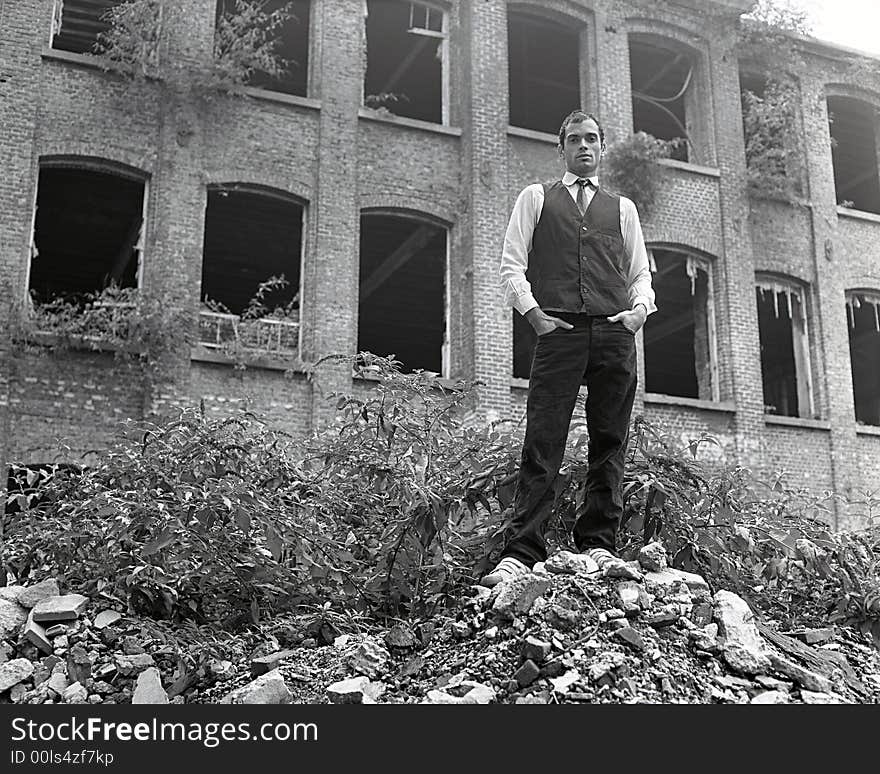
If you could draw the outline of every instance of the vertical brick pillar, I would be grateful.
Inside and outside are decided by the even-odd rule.
[[[32,219],[35,178],[32,172],[32,158],[41,66],[40,51],[48,43],[51,18],[51,4],[41,0],[0,0],[0,29],[4,38],[0,50],[0,188],[0,327],[0,495],[5,489],[9,460],[11,421],[9,400],[10,384],[14,362],[11,339],[10,322],[14,303],[24,298]],[[5,508],[5,497],[0,497],[0,515]]]
[[[498,271],[505,232],[513,199],[528,181],[510,179],[508,172],[507,131],[509,120],[508,95],[507,9],[505,0],[487,0],[461,4],[462,26],[463,96],[462,185],[471,194],[460,221],[461,245],[471,280],[469,297],[463,303],[463,375],[481,380],[476,411],[487,417],[506,415],[510,408],[510,381],[512,374],[512,321],[510,308],[504,303]]]
[[[760,469],[762,458],[761,438],[764,434],[763,395],[755,288],[755,269],[749,221],[750,206],[748,196],[738,65],[733,32],[710,41],[708,69],[715,110],[715,149],[720,171],[719,192],[721,223],[724,254],[717,261],[716,298],[719,324],[718,341],[721,363],[720,374],[722,399],[731,399],[736,403],[735,446],[738,463]]]
[[[838,218],[827,107],[823,82],[815,77],[806,77],[801,80],[804,128],[806,161],[809,193],[811,202],[815,276],[813,325],[808,333],[815,339],[826,366],[819,378],[825,380],[824,390],[827,400],[824,412],[831,425],[831,468],[833,488],[837,494],[853,495],[859,479],[859,465],[846,308],[844,279],[847,275],[840,265],[845,256],[834,249]],[[835,528],[854,527],[845,508],[838,508],[835,514]]]
[[[598,101],[595,113],[602,123],[605,131],[607,145],[611,146],[630,137],[633,131],[633,121],[628,37],[625,22],[618,4],[606,1],[597,4],[595,12],[596,44],[596,64],[598,80]],[[644,412],[645,376],[644,337],[641,331],[636,338],[638,386],[631,415],[636,416]],[[640,212],[640,216],[643,221],[645,216]]]
[[[160,66],[164,79],[153,87],[160,90],[161,99],[156,171],[150,182],[150,205],[148,211],[148,237],[143,274],[143,292],[161,298],[169,310],[180,312],[191,330],[196,330],[201,272],[206,194],[201,172],[204,121],[218,120],[214,103],[206,105],[203,94],[188,73],[208,64],[212,58],[215,11],[214,0],[181,0],[163,5],[162,40],[160,50]],[[187,390],[190,360],[188,347],[176,347],[163,354],[160,367],[146,385],[145,410],[146,414],[164,414]],[[224,98],[211,95],[220,104]]]
[[[358,112],[362,96],[365,24],[363,0],[315,0],[312,8],[319,34],[320,62],[316,62],[321,102],[317,156],[316,194],[308,213],[310,246],[304,266],[303,341],[304,359],[314,361],[331,354],[352,355],[356,352],[359,291],[359,217],[357,190],[357,156]],[[311,413],[313,426],[325,423],[333,414],[333,407],[325,397],[331,392],[351,389],[351,364],[342,360],[329,360],[318,368],[313,380]]]

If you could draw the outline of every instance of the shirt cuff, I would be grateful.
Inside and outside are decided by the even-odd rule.
[[[532,293],[528,292],[521,295],[516,296],[513,301],[513,307],[523,316],[532,309],[539,306]]]
[[[633,299],[631,307],[634,310],[638,304],[643,304],[646,310],[647,315],[657,311],[656,307],[647,297],[643,296],[638,296]]]

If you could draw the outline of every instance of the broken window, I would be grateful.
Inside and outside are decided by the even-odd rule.
[[[447,229],[437,224],[402,216],[382,213],[364,213],[361,218],[360,251],[360,283],[357,351],[367,351],[380,355],[394,354],[406,370],[422,369],[448,376],[448,334],[446,292],[447,254]]]
[[[786,281],[772,278],[758,278],[756,286],[764,408],[765,413],[786,416],[810,418],[814,415],[810,358],[804,292],[802,288]]]
[[[682,161],[693,161],[692,126],[691,114],[696,113],[695,98],[695,72],[696,64],[693,57],[683,51],[667,47],[645,37],[632,34],[629,39],[633,119],[634,132],[643,131],[659,139],[669,141],[681,138],[688,141],[676,144],[671,156]]]
[[[849,341],[856,420],[859,424],[880,425],[880,291],[847,292],[846,300],[849,329]]]
[[[51,44],[52,48],[78,53],[93,53],[100,34],[109,31],[110,24],[105,15],[109,9],[123,4],[124,0],[55,0],[52,25]]]
[[[708,261],[694,255],[666,249],[655,248],[648,252],[653,276],[652,282],[658,301],[658,311],[652,315],[644,329],[645,391],[673,396],[716,401],[720,399],[717,371],[714,306],[711,273]]]
[[[396,0],[366,0],[366,60],[364,90],[364,103],[367,107],[386,110],[396,115],[443,124],[448,123],[448,46],[447,15],[443,10],[425,3]]]
[[[200,344],[211,347],[220,347],[231,338],[240,338],[239,317],[262,319],[262,323],[248,330],[262,343],[250,342],[253,348],[278,351],[297,349],[299,328],[299,303],[304,207],[285,193],[260,190],[241,186],[228,185],[209,188],[206,208],[201,288],[203,306],[200,315]]]
[[[832,156],[837,202],[841,205],[869,212],[880,213],[880,178],[878,174],[878,144],[880,140],[880,122],[877,109],[872,105],[863,101],[846,97],[828,97],[827,101],[832,142]]]
[[[279,76],[258,69],[253,71],[248,80],[248,85],[259,88],[300,96],[307,96],[308,83],[310,10],[311,0],[247,0],[246,6],[258,8],[260,12],[271,19],[273,14],[284,13],[285,19],[277,28],[268,31],[268,40],[274,40],[273,54],[283,62],[284,72]],[[216,25],[220,28],[222,18],[235,15],[237,10],[243,7],[242,0],[218,0],[216,12]],[[244,14],[239,17],[244,21],[250,14]]]
[[[511,9],[508,14],[509,116],[509,123],[514,126],[541,132],[556,134],[562,118],[581,104],[580,91],[579,31],[575,27],[522,11]]]
[[[101,166],[74,166],[44,161],[39,172],[28,287],[35,302],[42,303],[57,297],[78,301],[111,285],[125,288],[138,286],[144,230],[145,181]]]

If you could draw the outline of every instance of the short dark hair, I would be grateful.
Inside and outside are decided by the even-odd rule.
[[[570,124],[576,123],[580,123],[587,120],[591,120],[595,122],[598,128],[601,143],[604,145],[605,139],[604,129],[599,121],[595,116],[580,109],[576,109],[566,116],[562,123],[559,132],[559,145],[564,146],[565,135]]]

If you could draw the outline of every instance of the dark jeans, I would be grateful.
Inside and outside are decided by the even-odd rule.
[[[538,338],[531,368],[527,410],[527,424],[515,496],[512,532],[502,556],[513,556],[529,566],[546,559],[544,528],[551,514],[554,498],[553,485],[562,461],[571,419],[582,379],[586,377],[588,394],[585,407],[589,437],[587,482],[584,502],[578,509],[573,537],[579,551],[601,546],[614,552],[617,530],[622,512],[621,486],[629,425],[637,379],[634,335],[620,323],[611,323],[604,317],[575,314],[550,313],[573,324],[572,331],[559,328]]]

